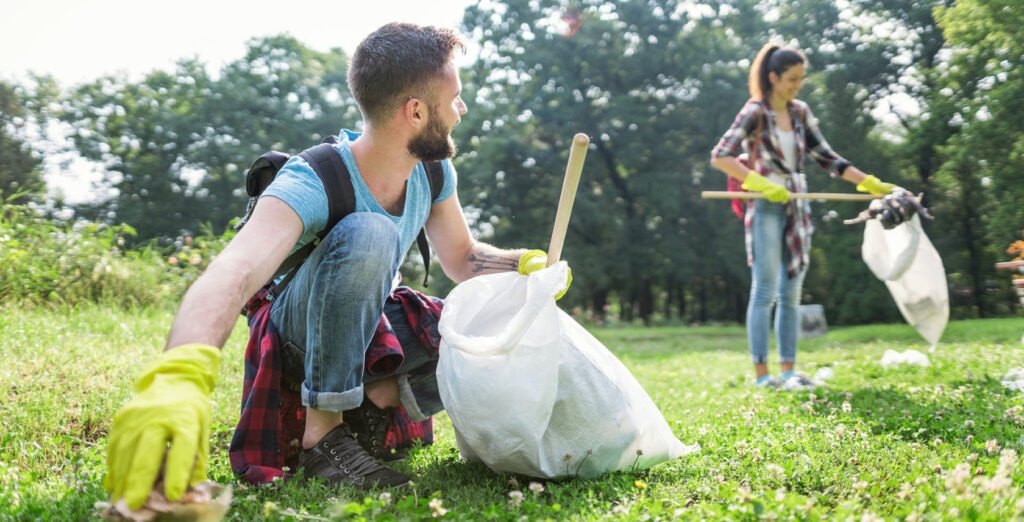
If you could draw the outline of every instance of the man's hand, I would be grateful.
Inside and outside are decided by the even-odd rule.
[[[895,189],[899,187],[895,184],[883,182],[878,178],[872,175],[867,175],[861,182],[856,185],[857,191],[870,193],[876,195],[886,195],[891,193]]]
[[[517,271],[523,275],[528,275],[536,271],[546,268],[548,258],[546,252],[539,250],[529,250],[520,256]],[[568,269],[565,286],[555,297],[556,300],[561,299],[566,293],[572,281],[572,275],[571,268]]]
[[[742,184],[742,188],[746,190],[759,192],[763,194],[767,200],[773,203],[778,203],[783,204],[788,202],[790,198],[790,193],[785,187],[769,181],[764,177],[754,171],[749,171]]]
[[[206,479],[209,448],[211,407],[210,396],[215,384],[220,361],[220,352],[216,347],[199,344],[187,344],[168,350],[152,361],[135,383],[136,397],[123,406],[114,419],[108,442],[106,487],[114,503],[124,497],[129,508],[134,510],[142,506],[152,489],[166,457],[164,472],[165,496],[172,501],[179,499],[187,488]]]

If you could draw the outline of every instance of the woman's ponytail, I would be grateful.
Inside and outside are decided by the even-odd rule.
[[[748,80],[748,88],[751,99],[762,101],[767,100],[771,93],[771,85],[768,73],[773,72],[780,76],[791,66],[805,63],[805,58],[799,50],[788,47],[784,48],[775,43],[768,43],[763,46],[755,58],[750,68]]]

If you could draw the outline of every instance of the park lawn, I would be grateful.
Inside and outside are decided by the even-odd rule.
[[[753,389],[743,328],[728,327],[596,329],[593,333],[627,365],[659,406],[678,437],[686,444],[700,443],[701,451],[643,472],[617,473],[593,480],[570,480],[532,484],[529,478],[494,474],[482,465],[460,461],[449,419],[441,413],[435,420],[435,445],[416,449],[401,468],[415,476],[415,487],[382,495],[287,482],[257,489],[235,483],[225,453],[238,415],[246,328],[241,321],[228,343],[214,400],[211,479],[236,485],[230,520],[428,519],[443,512],[443,520],[530,520],[817,519],[1000,520],[1019,518],[1024,510],[1024,473],[1017,462],[1024,446],[1024,397],[999,383],[1009,368],[1024,367],[1024,319],[1012,318],[953,322],[928,367],[881,368],[879,361],[885,350],[928,349],[907,325],[879,325],[838,329],[800,345],[801,369],[810,374],[828,365],[836,376],[813,393]],[[95,503],[106,499],[102,489],[106,436],[113,413],[131,396],[130,381],[162,346],[172,315],[156,308],[131,311],[101,307],[72,310],[0,309],[0,394],[0,520],[89,520]]]

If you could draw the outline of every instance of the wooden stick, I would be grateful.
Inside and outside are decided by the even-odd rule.
[[[884,197],[883,195],[838,193],[790,193],[791,199],[805,199],[839,201],[868,201]],[[740,199],[744,200],[763,199],[766,197],[761,193],[757,192],[735,191],[701,191],[701,199]]]
[[[569,221],[590,139],[586,134],[579,133],[574,136],[565,173],[551,238],[547,252],[548,256],[547,266],[551,266],[559,261]]]

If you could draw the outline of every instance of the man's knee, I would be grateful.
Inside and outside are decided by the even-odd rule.
[[[385,216],[368,212],[359,212],[350,214],[337,223],[327,235],[324,246],[332,253],[342,253],[353,260],[359,260],[368,267],[378,267],[396,265],[401,256],[399,231],[396,225]]]

